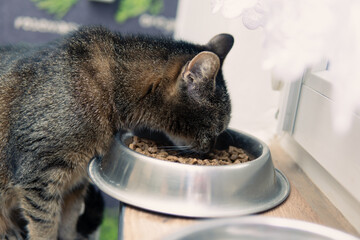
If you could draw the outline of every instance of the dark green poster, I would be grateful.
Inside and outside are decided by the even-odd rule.
[[[159,34],[171,36],[173,33],[177,4],[178,0],[72,0],[0,0],[0,44],[24,42],[37,43],[46,42],[75,29],[82,25],[101,25],[106,26],[113,30],[119,31],[125,33],[136,33]]]

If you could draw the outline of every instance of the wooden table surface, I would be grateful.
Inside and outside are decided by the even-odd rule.
[[[291,191],[287,200],[279,206],[273,209],[263,213],[261,215],[295,219],[321,224],[327,226],[358,236],[359,234],[343,216],[310,180],[297,165],[283,150],[275,138],[269,145],[275,167],[284,173],[290,181],[291,187]],[[183,218],[160,214],[155,213],[124,205],[120,217],[122,227],[119,231],[119,239],[127,240],[160,239],[184,227],[203,221],[198,219],[188,218]]]

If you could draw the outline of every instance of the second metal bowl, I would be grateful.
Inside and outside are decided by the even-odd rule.
[[[164,240],[190,240],[194,239],[199,240],[216,240],[220,239],[233,240],[315,240],[360,240],[360,239],[341,231],[317,224],[297,220],[262,216],[247,216],[247,217],[219,219],[206,221],[186,227],[164,238]]]

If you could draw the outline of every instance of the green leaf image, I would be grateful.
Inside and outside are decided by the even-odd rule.
[[[120,23],[125,22],[128,18],[136,17],[144,13],[144,12],[148,12],[153,15],[157,15],[162,11],[164,3],[163,4],[164,0],[120,0],[118,8],[115,16],[115,20]],[[55,16],[58,19],[60,19],[66,15],[73,5],[74,5],[80,0],[30,0],[34,2],[39,9],[44,10],[48,13]]]
[[[155,15],[160,13],[163,8],[163,0],[121,0],[119,4],[119,5],[115,18],[117,22],[122,23],[126,21],[127,19],[138,16],[147,11],[152,14]]]
[[[30,1],[34,2],[39,9],[47,11],[49,14],[54,15],[57,19],[61,19],[64,15],[65,16],[72,6],[78,2],[80,0],[32,0]]]
[[[105,208],[104,216],[103,221],[100,227],[100,240],[108,240],[117,239],[118,237],[118,218],[119,210],[116,208]]]

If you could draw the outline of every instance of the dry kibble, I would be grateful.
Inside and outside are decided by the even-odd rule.
[[[211,159],[210,161],[210,165],[213,166],[218,166],[219,164],[217,160],[215,159]]]
[[[230,156],[230,158],[233,162],[234,161],[238,159],[238,154],[234,153]]]
[[[154,147],[148,147],[147,149],[149,153],[156,153],[157,151],[157,147],[156,146]]]
[[[193,158],[187,163],[193,165],[197,165],[198,163],[197,159]]]
[[[134,136],[132,143],[129,144],[129,148],[138,152],[142,154],[163,160],[166,160],[172,162],[176,162],[185,164],[198,165],[208,165],[215,166],[222,165],[237,164],[253,160],[254,158],[250,154],[246,153],[243,149],[232,146],[225,150],[219,150],[215,149],[211,152],[207,154],[206,158],[196,158],[192,157],[180,156],[180,152],[174,151],[176,150],[167,151],[161,148],[161,145],[156,144],[154,141],[137,137],[138,136]]]
[[[165,158],[169,156],[169,155],[165,150],[164,152],[163,150],[159,152],[157,156],[161,158]]]
[[[204,159],[206,160],[203,160],[204,164],[206,165],[210,165],[210,163],[208,159]]]
[[[167,157],[168,160],[173,160],[174,161],[178,159],[178,157],[170,155],[170,156]]]

